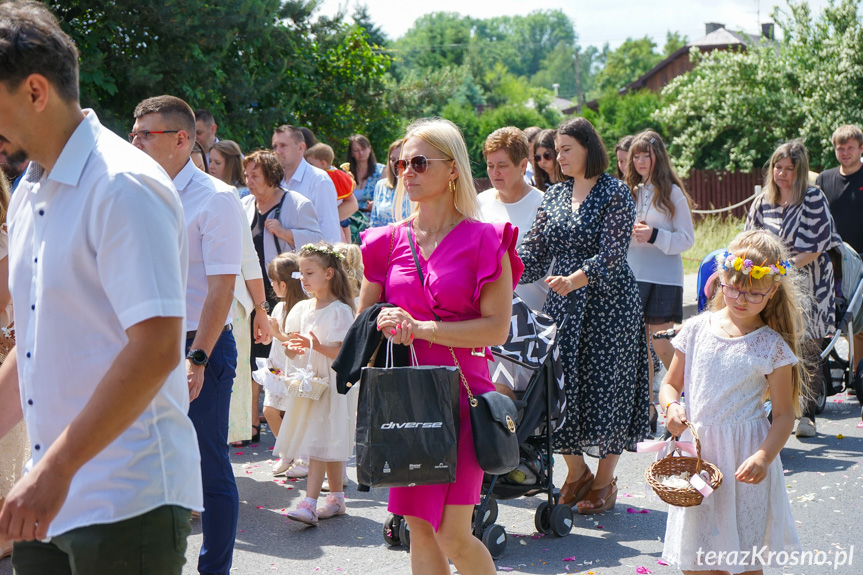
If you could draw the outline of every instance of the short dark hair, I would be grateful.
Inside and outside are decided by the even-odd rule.
[[[591,123],[584,118],[578,117],[562,123],[557,131],[557,135],[563,135],[571,137],[587,150],[587,155],[584,178],[589,179],[599,176],[607,170],[609,163],[607,151],[602,140]]]
[[[298,143],[306,141],[303,133],[301,129],[292,125],[286,124],[278,126],[274,131],[274,134],[283,133],[287,133]]]
[[[318,141],[313,131],[308,128],[304,127],[299,127],[298,129],[302,134],[307,147],[310,148],[318,143]]]
[[[532,126],[524,129],[523,131],[528,140],[529,143],[532,143],[536,137],[542,130],[539,126]]]
[[[136,107],[134,111],[134,118],[136,119],[146,115],[155,113],[161,115],[166,119],[176,123],[177,128],[184,130],[189,138],[194,141],[196,132],[195,117],[191,107],[183,100],[174,96],[166,95],[162,95],[143,100]]]
[[[206,109],[198,109],[194,111],[195,120],[203,122],[206,126],[211,126],[216,123],[214,117],[210,111]]]
[[[33,1],[0,2],[0,81],[12,89],[17,88],[30,75],[35,73],[44,76],[56,89],[59,95],[67,102],[79,102],[79,79],[78,52],[72,40],[60,27],[56,18],[42,3]]]
[[[261,172],[267,185],[271,187],[278,187],[284,178],[284,171],[278,160],[277,156],[270,150],[258,150],[245,157],[242,161],[244,169],[249,163],[254,163],[261,168]]]

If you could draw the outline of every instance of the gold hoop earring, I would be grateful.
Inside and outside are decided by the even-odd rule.
[[[452,193],[450,194],[454,194],[456,190],[456,188],[454,180],[450,180],[449,183],[449,191]]]

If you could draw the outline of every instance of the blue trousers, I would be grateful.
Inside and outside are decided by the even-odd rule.
[[[204,508],[201,518],[202,522],[203,540],[198,563],[198,572],[205,575],[229,575],[238,522],[239,506],[238,492],[229,456],[228,429],[230,400],[237,362],[236,344],[232,333],[227,331],[222,333],[210,355],[209,363],[204,372],[204,383],[200,395],[190,404],[189,416],[195,426],[201,456]],[[193,340],[186,340],[187,352]]]

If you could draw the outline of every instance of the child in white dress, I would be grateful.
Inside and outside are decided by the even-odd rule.
[[[306,497],[287,515],[290,519],[315,526],[318,520],[344,514],[346,510],[342,478],[344,464],[351,455],[353,433],[348,398],[336,391],[336,378],[331,365],[354,318],[354,295],[342,262],[343,256],[324,242],[302,246],[299,262],[303,288],[313,297],[294,306],[286,319],[285,330],[292,335],[285,345],[288,357],[288,374],[292,369],[305,368],[310,363],[316,377],[329,381],[330,388],[317,400],[298,397],[288,397],[284,421],[274,449],[284,459],[309,456],[309,468]],[[330,492],[321,508],[316,506],[326,472],[329,479]]]
[[[299,277],[299,257],[294,253],[286,252],[273,259],[267,266],[268,275],[275,294],[280,300],[270,312],[269,319],[270,331],[274,341],[268,357],[270,366],[284,374],[287,367],[287,359],[284,347],[280,344],[289,341],[289,336],[285,329],[285,323],[289,312],[299,302],[307,299]],[[273,435],[278,437],[282,422],[282,413],[288,406],[285,384],[274,374],[270,373],[268,368],[256,372],[255,376],[264,388],[265,394],[263,411]],[[290,471],[291,460],[282,458],[275,463],[273,471],[276,476]],[[304,465],[301,461],[299,465]]]
[[[692,441],[684,422],[690,421],[699,434],[704,459],[718,466],[724,475],[723,483],[698,506],[684,508],[669,506],[663,558],[686,573],[705,571],[724,573],[762,573],[762,566],[771,564],[770,553],[799,551],[799,543],[785,485],[783,469],[779,455],[800,412],[802,383],[808,374],[798,361],[806,328],[802,301],[805,288],[797,279],[797,270],[789,263],[790,255],[778,236],[766,231],[750,231],[738,235],[718,261],[722,288],[713,299],[711,310],[686,322],[673,343],[676,352],[660,391],[660,401],[666,408],[669,432]],[[763,405],[767,394],[772,402],[773,422],[769,422]],[[680,405],[681,393],[685,392],[686,408]]]

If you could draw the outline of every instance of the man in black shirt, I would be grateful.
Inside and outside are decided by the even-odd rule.
[[[832,143],[839,166],[825,171],[817,177],[816,183],[826,195],[839,235],[859,253],[863,252],[863,201],[863,166],[860,159],[863,152],[863,131],[855,125],[845,125],[838,128],[832,135]],[[863,359],[863,333],[859,333],[854,336],[855,366]]]

